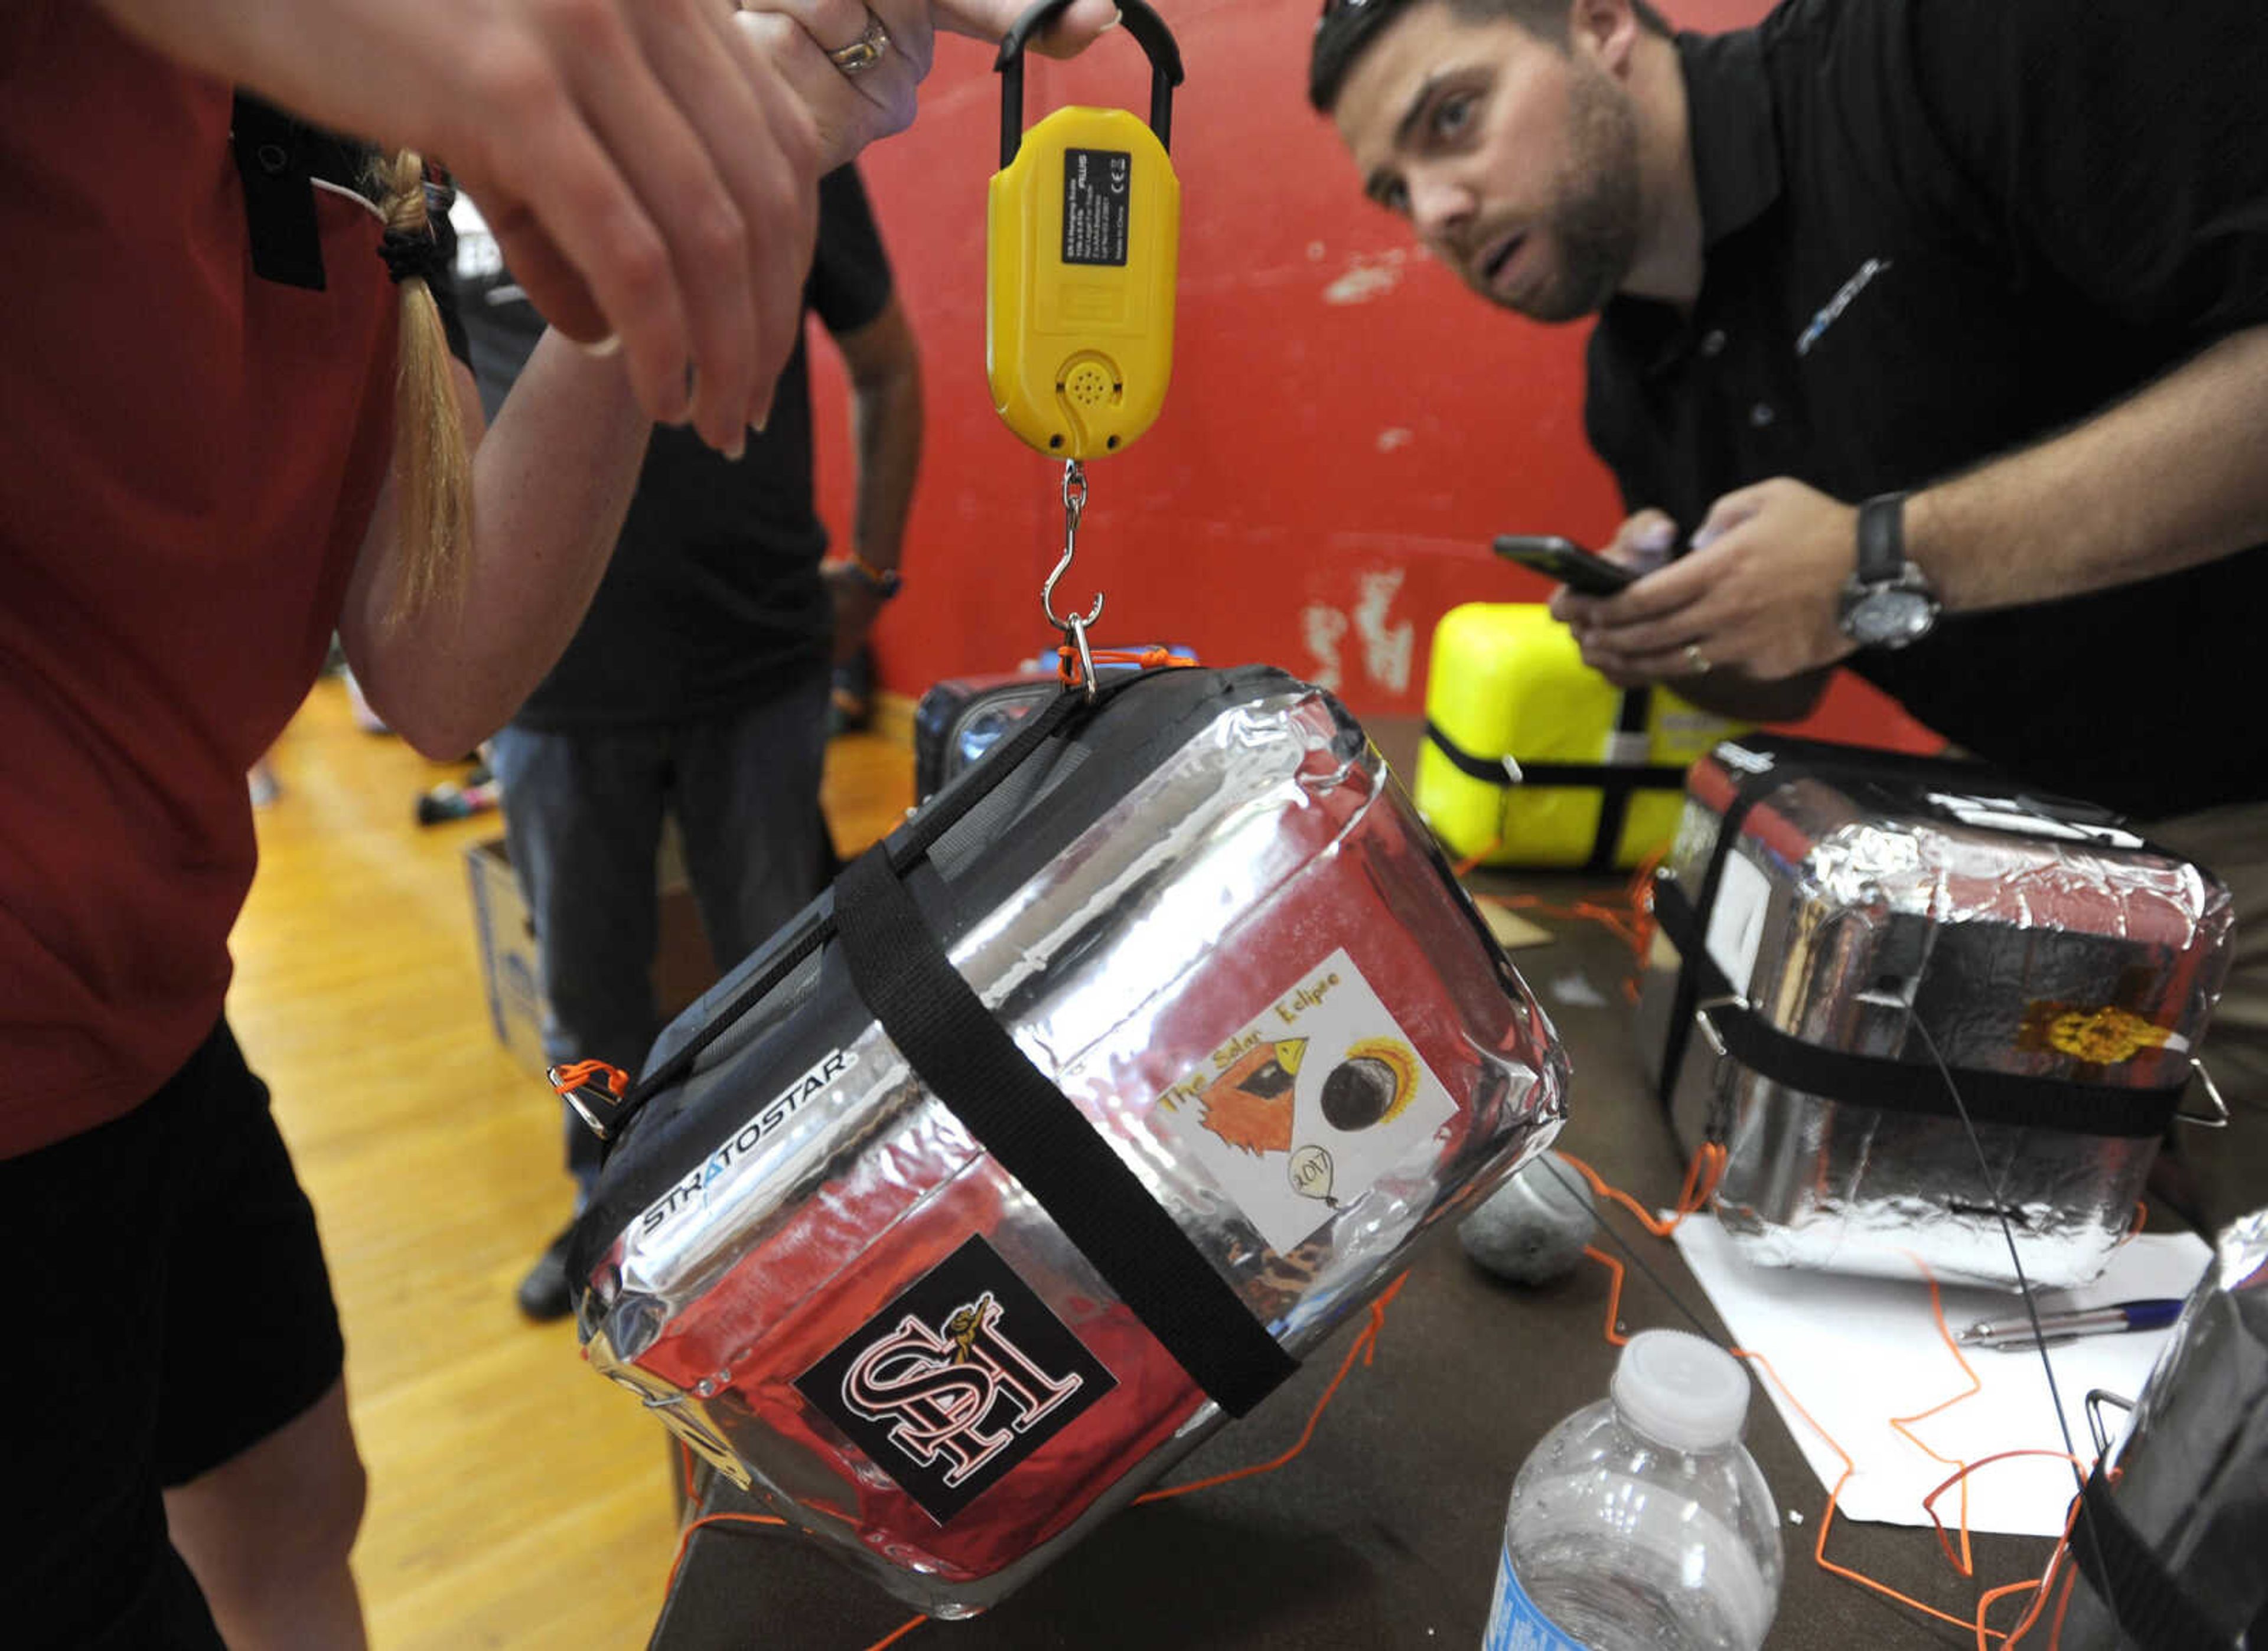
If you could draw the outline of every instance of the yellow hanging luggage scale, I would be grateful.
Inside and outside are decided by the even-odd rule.
[[[1070,461],[1084,461],[1123,450],[1151,427],[1161,407],[1171,371],[1181,189],[1168,155],[1173,89],[1184,78],[1178,49],[1162,18],[1141,0],[1120,0],[1123,26],[1147,55],[1153,72],[1149,124],[1125,110],[1070,106],[1052,113],[1023,131],[1023,47],[1071,1],[1044,0],[1024,14],[1004,40],[995,66],[1002,77],[1001,169],[990,180],[988,196],[987,373],[995,408],[1010,429],[1037,452]]]
[[[1064,460],[1062,494],[1066,522],[1064,553],[1042,585],[1042,612],[1064,637],[1064,677],[1094,694],[1095,664],[1087,634],[1104,611],[1100,592],[1086,613],[1057,614],[1054,591],[1071,566],[1087,495],[1085,460],[1120,451],[1149,429],[1161,407],[1171,370],[1181,191],[1168,155],[1173,90],[1184,77],[1177,46],[1161,18],[1141,0],[1119,0],[1122,23],[1152,67],[1149,124],[1122,110],[1066,106],[1023,130],[1023,52],[1027,40],[1068,6],[1071,0],[1039,0],[1005,36],[994,67],[1002,77],[1001,166],[988,190],[987,369],[995,408],[1010,429],[1038,452]]]

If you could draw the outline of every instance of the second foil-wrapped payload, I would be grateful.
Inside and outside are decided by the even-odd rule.
[[[2011,1242],[2033,1284],[2072,1287],[2096,1277],[2131,1227],[2157,1145],[2179,1106],[2226,968],[2233,913],[2226,887],[2205,869],[2154,848],[2102,810],[2031,795],[1982,767],[1765,737],[1725,742],[1691,771],[1684,821],[1653,892],[1662,938],[1640,993],[1641,1038],[1683,1149],[1721,1148],[1718,1221],[1751,1261],[1911,1278],[1917,1261],[1946,1278],[2013,1287]]]

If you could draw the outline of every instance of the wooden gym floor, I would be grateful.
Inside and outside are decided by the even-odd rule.
[[[571,1324],[528,1325],[512,1306],[512,1287],[569,1213],[556,1101],[508,1056],[491,1033],[475,958],[464,850],[501,831],[495,813],[428,828],[413,821],[417,794],[462,770],[429,765],[396,739],[364,734],[352,722],[341,681],[323,681],[272,753],[283,796],[258,815],[262,867],[232,941],[237,966],[229,1013],[252,1062],[274,1089],[276,1111],[319,1217],[344,1324],[350,1397],[372,1494],[355,1565],[377,1651],[642,1647],[659,1608],[675,1541],[665,1435],[630,1399],[583,1365]],[[894,824],[911,800],[910,761],[904,745],[872,734],[837,740],[830,752],[826,803],[841,848],[853,853]]]

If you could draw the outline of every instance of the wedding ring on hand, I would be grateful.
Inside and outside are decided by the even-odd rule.
[[[828,50],[827,55],[835,66],[846,77],[854,78],[873,67],[884,56],[891,43],[891,38],[882,21],[869,9],[866,13],[866,26],[858,39],[849,45]]]
[[[1712,668],[1712,664],[1702,652],[1697,643],[1690,642],[1684,646],[1683,654],[1691,674],[1695,676],[1706,676]]]

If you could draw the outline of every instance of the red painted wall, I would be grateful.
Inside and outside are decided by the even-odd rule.
[[[1358,715],[1420,710],[1433,622],[1460,601],[1543,599],[1545,582],[1494,559],[1487,543],[1497,532],[1558,532],[1595,544],[1621,517],[1612,482],[1581,438],[1581,327],[1543,328],[1486,306],[1420,250],[1403,224],[1365,202],[1333,129],[1305,103],[1305,72],[1315,0],[1161,0],[1189,71],[1175,103],[1174,156],[1184,190],[1174,377],[1161,419],[1135,447],[1089,466],[1092,499],[1058,612],[1107,591],[1102,643],[1163,639],[1191,644],[1208,663],[1273,662],[1338,690]],[[1061,547],[1060,466],[1026,449],[991,414],[983,350],[985,187],[998,160],[998,92],[986,47],[944,39],[912,132],[870,150],[861,162],[924,352],[929,426],[925,465],[907,547],[907,590],[876,632],[882,685],[911,695],[947,674],[1005,669],[1057,641],[1042,619],[1039,588]],[[1031,60],[1027,121],[1069,101],[1147,108],[1148,70],[1133,41],[1119,37],[1066,65]],[[824,347],[815,352],[822,506],[840,543],[848,518],[849,472],[841,378]],[[1846,678],[1811,727],[1834,737],[1926,745],[1926,735],[1864,686]],[[1685,27],[1733,26],[1762,13],[1755,0],[1685,0],[1675,18]]]

